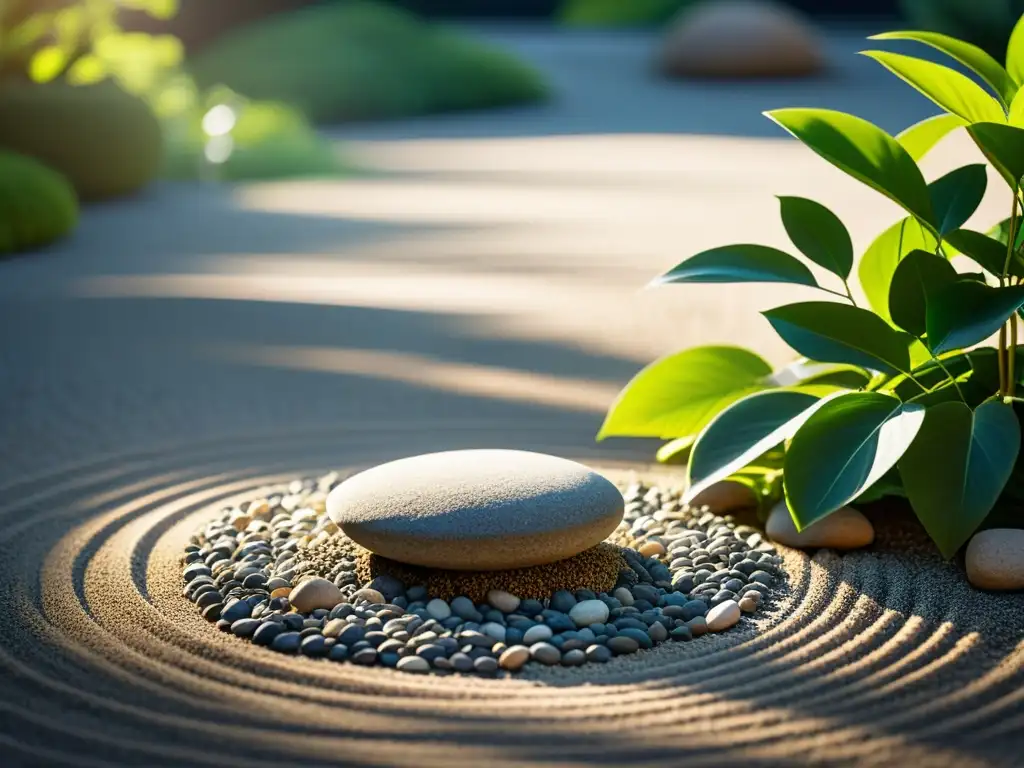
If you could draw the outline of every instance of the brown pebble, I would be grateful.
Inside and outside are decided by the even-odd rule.
[[[659,557],[665,554],[666,552],[665,546],[660,542],[656,541],[646,541],[638,550],[639,554],[645,557]]]
[[[292,591],[292,587],[282,587],[278,588],[271,592],[271,598],[288,597]]]

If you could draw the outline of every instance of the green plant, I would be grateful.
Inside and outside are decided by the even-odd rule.
[[[181,62],[184,52],[179,41],[171,35],[152,35],[124,31],[117,21],[122,8],[138,10],[158,19],[168,19],[177,12],[177,0],[0,0],[0,79],[15,79],[43,83],[60,80],[77,85],[94,84],[110,77],[118,79],[127,89],[137,93],[151,86],[162,73]]]
[[[450,110],[478,108],[534,101],[546,97],[547,89],[539,74],[516,57],[447,29],[422,22],[402,9],[366,2],[345,2],[314,6],[261,20],[234,31],[210,45],[189,62],[189,69],[202,87],[226,86],[248,97],[289,104],[301,110],[310,120],[318,123],[360,119],[389,118]]]
[[[165,92],[165,97],[157,106],[161,111],[168,143],[163,172],[166,177],[179,180],[198,179],[237,181],[336,175],[347,169],[336,148],[318,134],[298,111],[285,105],[268,102],[251,102],[226,89],[214,89],[204,95],[199,93],[190,78],[183,78],[176,88]]]
[[[684,7],[693,3],[695,0],[630,0],[626,3],[621,0],[566,0],[558,12],[562,22],[568,25],[586,27],[630,27],[659,25],[668,21]]]
[[[74,190],[66,179],[54,170],[31,158],[7,151],[0,151],[0,255],[18,252],[45,245],[66,235],[76,227],[78,216],[78,203]]]
[[[1024,0],[901,0],[901,9],[910,22],[921,28],[957,37],[981,48],[998,60],[1003,60],[1007,51],[1009,36],[1015,22],[1024,12]]]
[[[856,271],[869,306],[859,306],[851,287],[855,253],[846,227],[829,209],[807,198],[780,197],[781,217],[790,239],[805,261],[779,249],[753,244],[728,245],[693,255],[659,278],[657,283],[789,282],[819,289],[843,300],[800,302],[764,312],[773,329],[806,360],[796,369],[773,374],[768,364],[753,352],[731,347],[703,347],[668,356],[645,368],[627,385],[609,411],[598,438],[615,435],[672,438],[659,457],[665,459],[692,439],[688,467],[689,499],[714,482],[742,472],[770,478],[782,468],[782,491],[797,527],[803,529],[850,502],[896,491],[905,494],[922,524],[945,557],[953,556],[1005,495],[1017,495],[1024,471],[1015,467],[1021,446],[1017,387],[1024,377],[1024,354],[1018,351],[1017,317],[1024,303],[1024,227],[1020,217],[1024,170],[1024,18],[1013,31],[1005,67],[976,46],[932,32],[901,32],[879,35],[875,39],[916,41],[942,51],[975,73],[984,86],[944,65],[884,51],[864,52],[936,103],[945,113],[911,127],[895,137],[853,115],[822,109],[780,109],[766,115],[833,165],[899,204],[908,215],[884,231],[865,252]],[[963,228],[987,190],[984,164],[967,165],[928,183],[916,164],[945,134],[963,126],[1008,187],[1008,218],[986,233]],[[976,271],[958,273],[949,259],[958,254],[975,262]],[[806,262],[830,274],[832,286],[819,281]],[[780,466],[764,460],[781,446],[786,450]],[[976,346],[996,335],[995,346]]]

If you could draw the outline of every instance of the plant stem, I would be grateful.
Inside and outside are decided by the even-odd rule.
[[[841,298],[853,301],[852,296],[849,295],[849,292],[845,293],[840,292],[827,288],[823,286],[818,286],[819,289],[823,291],[837,296]]]
[[[1007,381],[1007,369],[1006,348],[1007,344],[1006,331],[1006,327],[1004,324],[1000,329],[999,336],[998,353],[997,357],[999,373],[1000,387],[999,395],[1004,396],[1008,394]]]
[[[1015,360],[1017,341],[1017,316],[1015,312],[1010,319],[1010,337],[1008,357],[1007,375],[1008,381],[1008,393],[1011,397],[1015,396],[1016,384],[1016,364]]]
[[[932,357],[935,362],[942,370],[950,380],[957,391],[960,398],[966,406],[966,400],[957,380],[937,356],[933,355]]]
[[[858,306],[852,294],[848,281],[844,277],[843,282],[844,288],[846,292],[846,297],[854,307]]]

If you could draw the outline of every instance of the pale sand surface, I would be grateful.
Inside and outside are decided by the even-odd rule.
[[[877,551],[843,557],[787,554],[792,594],[752,628],[578,670],[532,671],[513,681],[418,677],[283,657],[216,633],[180,595],[180,546],[208,510],[273,479],[370,464],[418,452],[466,447],[542,449],[608,467],[639,466],[652,454],[648,441],[591,443],[604,410],[624,381],[653,356],[695,343],[745,342],[780,364],[790,357],[755,310],[814,295],[798,289],[711,287],[639,290],[652,276],[702,247],[740,240],[785,244],[773,194],[809,194],[833,206],[850,225],[859,248],[899,214],[893,206],[762,125],[757,109],[803,103],[847,106],[896,129],[930,113],[928,105],[858,62],[826,82],[714,89],[653,83],[642,72],[642,39],[577,36],[569,43],[526,31],[507,38],[552,72],[565,98],[547,108],[340,131],[352,156],[380,173],[341,181],[214,189],[166,185],[133,200],[91,208],[74,239],[50,251],[0,263],[0,766],[214,765],[759,765],[856,762],[901,765],[1019,765],[1024,713],[1021,661],[1024,598],[971,593],[954,567]],[[928,161],[931,176],[975,155],[953,140]],[[1001,200],[993,194],[978,224],[1001,218]],[[832,52],[846,60],[859,43],[839,36]],[[600,66],[602,87],[584,77]]]

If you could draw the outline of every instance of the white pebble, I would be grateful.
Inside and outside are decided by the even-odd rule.
[[[710,609],[706,617],[707,627],[709,631],[714,632],[722,631],[731,627],[739,621],[741,614],[741,610],[739,604],[733,600],[727,600]]]
[[[599,623],[604,623],[609,618],[609,608],[605,603],[597,599],[585,600],[578,603],[569,611],[569,616],[578,627],[586,627],[592,624]]]
[[[619,600],[622,605],[626,607],[634,605],[634,598],[628,589],[624,587],[616,588],[612,594],[615,599]]]

